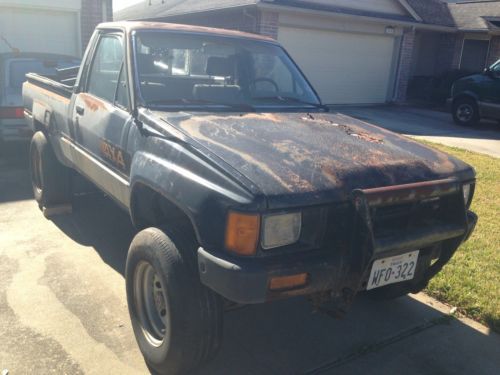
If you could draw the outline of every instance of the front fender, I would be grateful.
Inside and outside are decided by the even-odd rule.
[[[131,199],[133,199],[136,187],[143,185],[147,186],[155,191],[182,210],[191,220],[200,244],[208,248],[220,248],[223,244],[223,235],[226,222],[226,215],[229,208],[243,208],[249,210],[261,210],[265,204],[264,200],[260,201],[247,190],[225,173],[194,153],[187,150],[183,145],[163,139],[156,139],[151,151],[139,151],[135,153],[131,165]],[[133,220],[134,220],[134,212],[130,212]],[[133,210],[131,201],[131,211]]]

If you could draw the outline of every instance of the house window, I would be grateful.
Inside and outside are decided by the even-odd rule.
[[[460,69],[472,72],[479,72],[483,70],[486,66],[487,57],[489,48],[489,40],[480,40],[466,39],[464,41],[461,60]]]

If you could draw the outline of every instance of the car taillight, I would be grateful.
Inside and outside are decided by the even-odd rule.
[[[0,119],[20,119],[24,118],[24,111],[23,107],[0,107]]]

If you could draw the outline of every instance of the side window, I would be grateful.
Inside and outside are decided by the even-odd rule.
[[[123,55],[123,46],[121,37],[111,35],[102,37],[99,42],[95,52],[87,83],[87,92],[113,103],[115,98],[116,91],[124,56]]]

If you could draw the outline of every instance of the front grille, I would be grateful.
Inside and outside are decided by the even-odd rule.
[[[443,210],[448,206],[442,197],[437,197],[426,200],[390,206],[375,207],[371,209],[372,228],[375,238],[384,238],[391,237],[409,230],[413,227],[423,227],[438,225],[446,220],[447,215]]]

